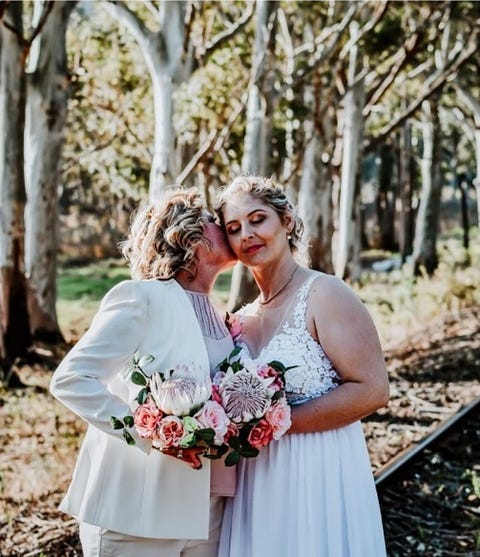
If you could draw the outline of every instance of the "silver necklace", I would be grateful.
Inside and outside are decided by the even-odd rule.
[[[280,289],[275,292],[275,293],[265,300],[263,301],[259,301],[260,305],[265,305],[272,301],[275,298],[286,289],[286,288],[290,283],[299,267],[300,266],[296,265],[295,269],[287,280],[281,287]]]

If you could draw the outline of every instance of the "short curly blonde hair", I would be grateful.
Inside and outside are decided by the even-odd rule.
[[[137,279],[172,279],[180,269],[187,270],[194,279],[197,272],[195,257],[196,249],[199,244],[209,245],[208,240],[204,238],[204,226],[208,219],[203,199],[196,188],[175,187],[165,190],[160,200],[140,207],[133,218],[127,239],[120,244],[122,254],[129,262],[132,278]]]
[[[283,187],[270,178],[246,175],[236,177],[228,184],[224,188],[217,197],[215,211],[222,226],[224,226],[224,210],[225,204],[239,193],[248,193],[276,211],[283,223],[284,218],[287,213],[293,217],[294,221],[294,226],[291,232],[289,241],[291,250],[300,254],[305,250],[302,242],[303,224],[293,205],[286,195]]]

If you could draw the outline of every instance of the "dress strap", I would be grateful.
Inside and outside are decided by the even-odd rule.
[[[294,327],[299,328],[306,326],[306,312],[308,295],[310,290],[311,285],[318,276],[319,275],[315,273],[308,277],[300,288],[297,295],[297,301],[293,313],[293,321]]]

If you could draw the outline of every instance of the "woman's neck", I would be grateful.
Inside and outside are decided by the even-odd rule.
[[[269,265],[264,267],[251,269],[256,283],[261,292],[260,299],[260,303],[264,303],[280,295],[287,288],[294,277],[299,265],[292,256],[274,265]]]
[[[180,269],[175,276],[175,280],[186,290],[200,293],[210,295],[214,285],[216,277],[209,274],[198,274],[194,279],[186,272]]]

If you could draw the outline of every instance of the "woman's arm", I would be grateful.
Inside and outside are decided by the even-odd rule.
[[[289,433],[303,433],[324,431],[341,427],[363,418],[388,403],[389,397],[388,376],[380,343],[373,321],[364,305],[347,285],[337,278],[324,274],[314,282],[310,293],[307,311],[307,324],[312,336],[320,342],[326,354],[341,377],[342,383],[338,388],[316,399],[292,408],[292,426]]]
[[[128,361],[138,348],[147,324],[148,300],[138,292],[138,284],[134,281],[124,281],[109,291],[103,300],[87,332],[66,356],[53,375],[50,385],[50,392],[68,408],[92,425],[118,438],[122,438],[122,430],[113,430],[110,421],[111,415],[120,418],[132,413],[128,403],[111,393],[107,386],[125,367]],[[136,446],[146,453],[151,449],[150,441],[140,439],[132,427],[130,432],[136,441]]]

